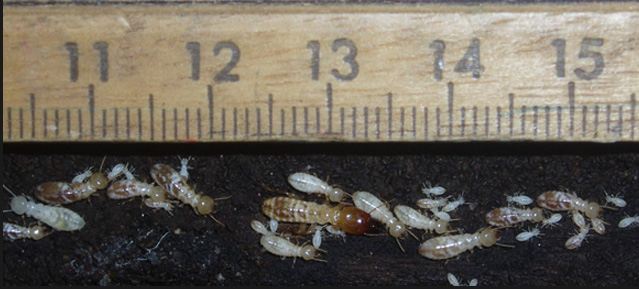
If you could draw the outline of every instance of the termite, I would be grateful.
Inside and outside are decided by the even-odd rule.
[[[537,204],[542,207],[552,211],[570,211],[574,210],[582,212],[593,222],[593,227],[598,234],[605,234],[605,229],[604,222],[598,218],[600,215],[602,210],[600,205],[595,202],[588,202],[576,196],[575,194],[558,191],[548,191],[537,197]]]
[[[429,259],[438,260],[449,259],[475,247],[489,247],[495,244],[499,238],[497,230],[492,228],[487,228],[472,234],[446,235],[432,238],[420,244],[419,249],[419,254]]]
[[[460,195],[456,200],[449,202],[442,208],[443,213],[444,212],[451,212],[455,210],[458,207],[466,203],[465,202],[463,195]]]
[[[325,260],[317,259],[318,251],[322,250],[309,245],[299,246],[287,240],[274,234],[266,229],[266,227],[260,221],[253,220],[250,225],[254,230],[262,235],[260,242],[263,247],[272,254],[283,257],[299,257],[305,260],[312,260],[325,262]]]
[[[448,282],[449,282],[451,286],[464,286],[464,285],[460,283],[456,276],[451,273],[448,273],[447,276]],[[477,286],[478,282],[478,280],[477,279],[473,279],[471,280],[470,280],[467,286]]]
[[[36,198],[46,203],[53,204],[69,204],[89,197],[98,190],[106,188],[110,181],[111,181],[121,174],[126,167],[122,164],[118,164],[113,168],[111,172],[106,175],[102,172],[91,173],[90,168],[79,174],[73,179],[71,183],[63,182],[46,182],[36,186],[34,194]]]
[[[446,189],[444,187],[440,186],[431,186],[429,182],[428,184],[423,184],[422,191],[422,193],[428,196],[435,195],[439,196],[440,195],[444,194],[446,191]]]
[[[299,191],[311,194],[312,193],[322,194],[327,196],[333,202],[339,202],[345,197],[346,193],[342,189],[335,187],[329,185],[329,184],[315,176],[303,172],[300,172],[289,175],[288,180],[289,184]]]
[[[405,224],[410,227],[430,231],[434,231],[438,234],[444,234],[448,229],[448,221],[442,220],[441,219],[437,220],[431,219],[412,208],[404,205],[398,205],[394,207],[394,212],[398,219]]]
[[[507,195],[507,201],[509,204],[514,203],[525,206],[525,205],[529,205],[533,203],[533,199],[527,196],[519,194],[512,195],[514,196]]]
[[[516,240],[522,242],[530,240],[532,238],[542,235],[539,229],[538,228],[534,228],[531,230],[522,232],[516,236]]]
[[[172,196],[186,204],[190,205],[195,210],[197,214],[204,215],[212,214],[214,208],[215,202],[211,197],[204,195],[197,194],[187,183],[186,176],[179,173],[168,165],[162,164],[156,164],[152,166],[150,173],[155,182]],[[183,168],[186,164],[183,161]]]
[[[565,248],[571,250],[579,248],[586,237],[590,229],[590,225],[586,225],[582,227],[580,227],[580,231],[575,235],[568,239],[565,243]]]
[[[362,210],[352,206],[339,205],[334,207],[288,197],[274,197],[264,201],[262,205],[262,210],[266,216],[277,221],[312,224],[324,224],[328,223],[349,234],[363,234],[369,231],[371,227],[371,215]]]
[[[608,194],[606,191],[605,194],[606,203],[611,203],[615,206],[621,208],[626,206],[627,204],[625,200],[623,200],[623,198],[618,195],[615,196]]]
[[[51,227],[58,230],[67,231],[79,230],[83,228],[85,224],[85,222],[81,216],[74,212],[66,208],[50,206],[42,204],[39,204],[29,200],[26,196],[14,196],[10,203],[11,210],[18,215],[26,215],[38,219]],[[6,190],[13,194],[7,187],[3,185]]]
[[[555,225],[562,219],[562,215],[559,213],[554,213],[556,214],[552,214],[549,218],[543,220],[542,223],[542,227],[548,226],[552,226],[551,227]]]
[[[515,224],[526,221],[541,222],[544,220],[544,215],[542,209],[537,207],[532,209],[525,209],[510,207],[500,207],[492,210],[486,214],[486,221],[491,225],[497,227],[509,227]]]
[[[137,196],[148,196],[144,201],[147,206],[155,208],[164,208],[170,210],[173,206],[167,200],[166,191],[160,187],[153,184],[150,184],[136,180],[127,179],[125,180],[120,180],[112,183],[107,190],[107,196],[112,199],[125,199]]]
[[[440,208],[446,206],[448,203],[448,197],[444,198],[440,198],[434,199],[428,198],[424,198],[417,200],[416,205],[421,208],[429,209]]]
[[[35,240],[39,240],[43,238],[48,235],[42,226],[25,227],[21,226],[11,223],[7,223],[3,222],[3,236],[4,240],[13,241],[19,239],[24,239],[29,238]]]
[[[372,218],[381,222],[384,223],[389,230],[390,235],[396,238],[404,236],[407,231],[405,225],[401,221],[397,219],[385,204],[379,199],[370,193],[363,191],[358,191],[353,194],[352,199],[355,206],[364,211],[369,213]]]
[[[637,224],[639,224],[639,215],[634,215],[636,216],[627,216],[618,223],[618,227],[621,228],[625,228],[631,226],[636,223]]]

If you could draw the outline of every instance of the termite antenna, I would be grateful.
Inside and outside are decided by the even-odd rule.
[[[3,183],[3,188],[7,191],[14,197],[16,197],[16,194],[13,193],[12,190],[11,190],[4,184]]]
[[[101,172],[102,172],[102,169],[105,162],[107,156],[104,156],[98,171]]]
[[[408,230],[407,231],[414,239],[419,240],[418,238],[412,231]]]
[[[607,205],[602,205],[601,207],[609,210],[618,211],[619,209],[620,208],[605,206]]]
[[[219,224],[224,227],[226,227],[226,225],[217,219],[211,214],[207,215],[213,219],[213,220]]]
[[[497,243],[494,244],[501,247],[510,248],[514,248],[517,246],[509,244],[505,244],[497,242]]]
[[[231,194],[230,196],[222,197],[215,198],[212,200],[216,201],[229,199],[233,196]]]
[[[400,243],[399,238],[395,238],[397,243],[398,244],[400,248],[403,253],[407,253],[406,252],[405,250],[401,244],[401,241]]]

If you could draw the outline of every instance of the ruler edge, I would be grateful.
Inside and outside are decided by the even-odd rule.
[[[138,3],[124,2],[128,5],[114,5],[121,2],[110,2],[106,5],[77,5],[73,2],[56,5],[16,5],[24,2],[15,2],[3,1],[3,18],[7,13],[26,8],[25,14],[31,9],[47,9],[47,12],[75,14],[77,10],[69,11],[69,7],[91,10],[99,9],[120,10],[137,9],[146,11],[153,9],[169,14],[186,13],[257,14],[298,14],[302,13],[315,14],[343,13],[364,14],[408,13],[412,14],[427,13],[450,13],[454,14],[463,13],[473,14],[494,13],[548,13],[552,14],[590,12],[603,14],[612,13],[626,13],[639,12],[639,2],[594,2],[582,3],[578,2],[560,3],[523,4],[513,3],[500,4],[496,3],[398,3],[394,6],[387,3],[313,3],[295,2],[257,3],[207,2],[196,2],[182,3],[166,2],[171,4],[151,5],[145,2]],[[282,139],[274,135],[243,139],[222,139],[195,141],[199,143],[216,142],[228,143],[239,142],[295,142],[306,143],[327,142],[356,143],[373,143],[466,142],[565,142],[591,142],[600,143],[623,142],[639,142],[639,139],[610,138],[592,139],[569,138],[563,137],[540,139],[535,139],[531,136],[523,137],[511,137],[482,139],[469,136],[458,139],[437,138],[433,139],[346,139],[337,135],[305,135],[303,139]],[[89,143],[93,142],[104,143],[184,143],[190,140],[148,140],[101,138],[87,139],[6,139],[3,133],[3,143],[26,143],[30,142],[39,143],[55,142],[70,143]],[[202,7],[206,5],[206,11],[202,12]],[[3,117],[3,131],[6,123]],[[294,6],[300,4],[308,4],[301,6]]]

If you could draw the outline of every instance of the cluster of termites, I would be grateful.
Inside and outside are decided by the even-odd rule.
[[[255,220],[250,224],[254,230],[262,235],[260,242],[266,251],[282,257],[298,257],[308,260],[318,260],[319,252],[327,252],[319,249],[324,230],[330,234],[344,237],[348,234],[379,236],[373,228],[385,227],[386,234],[398,239],[404,238],[408,233],[417,238],[410,230],[422,230],[431,236],[420,244],[417,251],[421,256],[433,260],[444,260],[456,257],[467,251],[499,245],[507,247],[515,246],[498,243],[500,230],[513,227],[518,227],[527,222],[537,224],[517,234],[515,240],[523,242],[543,236],[542,229],[557,225],[563,218],[562,212],[570,213],[573,222],[577,227],[577,233],[565,241],[565,248],[572,250],[580,247],[591,229],[600,234],[604,234],[607,223],[602,220],[602,211],[608,204],[622,209],[626,204],[620,196],[606,195],[606,203],[602,206],[596,202],[583,200],[573,193],[558,191],[548,191],[541,194],[534,199],[521,193],[505,196],[506,206],[493,209],[486,213],[485,218],[487,225],[472,233],[465,233],[451,227],[450,222],[460,220],[451,218],[450,213],[467,203],[462,194],[456,197],[444,196],[446,189],[441,186],[424,185],[422,192],[426,197],[416,201],[415,207],[399,204],[392,207],[370,192],[356,191],[351,194],[311,174],[300,172],[289,175],[288,183],[299,192],[322,195],[324,199],[324,203],[304,200],[294,194],[278,191],[287,195],[267,198],[262,204],[262,211],[269,220],[269,230],[260,222]],[[277,233],[279,222],[313,225],[315,229],[305,233],[313,233],[312,245],[295,243],[284,233]],[[639,222],[639,216],[629,216],[618,223],[620,228],[630,227]],[[447,277],[452,285],[462,284],[451,274]],[[468,284],[473,285],[477,283],[476,279]]]
[[[197,215],[209,215],[214,211],[215,200],[208,196],[196,193],[194,189],[188,185],[188,162],[190,158],[183,158],[181,162],[180,172],[165,164],[155,164],[151,167],[150,174],[155,183],[147,183],[136,179],[130,167],[124,164],[116,164],[108,173],[98,172],[93,173],[90,167],[74,177],[71,182],[54,181],[42,183],[34,188],[34,195],[36,199],[47,204],[37,203],[33,198],[23,195],[17,196],[4,185],[5,190],[14,195],[10,203],[11,212],[32,217],[58,231],[73,231],[82,229],[86,223],[79,214],[61,206],[87,199],[98,191],[106,188],[106,195],[111,199],[127,199],[138,196],[143,198],[143,202],[146,206],[157,209],[163,209],[171,213],[175,199],[192,207]],[[26,227],[10,223],[4,223],[3,235],[5,240],[12,240],[29,238],[38,240],[49,234],[41,225]]]

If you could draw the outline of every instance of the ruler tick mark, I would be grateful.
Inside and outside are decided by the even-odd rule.
[[[35,138],[35,131],[36,127],[35,120],[35,96],[32,92],[32,94],[30,94],[30,100],[31,118],[32,137],[33,138]]]
[[[465,134],[465,108],[466,107],[462,106],[460,112],[460,117],[461,125],[460,132],[463,137]]]
[[[78,111],[78,122],[79,138],[82,139],[83,139],[83,134],[82,117],[82,109],[79,108]]]
[[[154,140],[154,111],[153,94],[149,94],[149,104],[150,130],[150,139],[153,140]]]
[[[24,135],[23,130],[23,109],[21,108],[19,108],[19,133],[20,139],[23,139]],[[633,118],[634,120],[634,117]]]
[[[496,107],[496,111],[497,123],[496,121],[497,129],[497,134],[500,135],[501,135],[501,107],[499,106]]]
[[[90,119],[90,131],[91,139],[95,138],[95,114],[94,116],[95,110],[94,112],[95,107],[94,98],[94,87],[91,83],[88,88],[89,109]]]
[[[549,138],[550,130],[550,108],[549,106],[545,106],[545,135],[547,140]]]
[[[173,111],[173,116],[174,134],[174,140],[178,140],[178,113],[177,108],[174,108]]]
[[[190,123],[189,108],[185,108],[185,135],[187,140],[190,139]]]
[[[268,96],[268,111],[269,117],[268,115],[269,127],[269,136],[273,137],[273,96],[274,95],[270,94]]]
[[[598,122],[599,111],[599,107],[597,104],[594,109],[594,133],[593,137],[596,138],[598,137],[598,128],[599,120]]]
[[[114,131],[114,138],[117,139],[118,137],[118,109],[116,108],[113,109],[114,113],[114,127],[113,125]]]
[[[222,108],[221,113],[221,123],[222,127],[221,132],[223,141],[225,139],[226,131],[225,110],[226,112],[225,108]],[[258,123],[258,128],[259,126],[259,121]],[[259,129],[258,130],[259,132]]]
[[[513,130],[514,122],[514,94],[510,93],[509,93],[508,97],[509,105],[509,135],[512,136],[513,136],[514,132]]]
[[[526,135],[526,131],[525,127],[526,121],[526,113],[527,109],[526,105],[523,105],[521,108],[522,113],[521,116],[521,124],[520,122],[521,130],[521,136]]]
[[[561,132],[562,124],[562,110],[561,106],[558,106],[556,107],[557,111],[557,137],[560,138],[561,138],[562,130]]]
[[[327,83],[326,90],[326,100],[327,104],[328,120],[328,133],[331,134],[332,132],[332,122],[333,102],[332,87],[331,83]]]
[[[569,108],[569,114],[570,120],[569,118],[570,125],[570,129],[569,134],[572,138],[573,134],[574,126],[574,121],[575,101],[575,83],[571,81],[571,82],[568,83],[568,88]]]
[[[141,108],[139,108],[137,109],[138,121],[138,139],[141,140],[142,140],[143,136],[142,125],[142,113]],[[152,132],[152,123],[150,127],[151,129]]]
[[[375,120],[376,125],[376,129],[375,136],[376,134],[376,139],[380,139],[380,109],[381,108],[377,107],[375,109],[375,116],[376,122]]]
[[[249,120],[250,116],[249,113],[249,109],[247,108],[245,108],[245,138],[247,138],[249,137],[250,125]]]
[[[258,139],[261,135],[261,119],[260,108],[256,108],[256,112],[257,128],[257,132],[256,132]]]
[[[280,132],[280,136],[284,136],[285,134],[285,111],[286,110],[282,109],[280,111],[280,127],[281,125]]]
[[[7,110],[7,117],[8,139],[11,139],[12,137],[12,133],[11,112],[11,107],[8,107]]]
[[[368,107],[365,106],[363,109],[364,109],[364,138],[367,139],[368,139]]]
[[[392,137],[392,93],[388,93],[387,96],[387,104],[388,124],[388,139],[391,139]],[[402,128],[402,137],[403,135],[403,126]]]
[[[213,99],[213,89],[212,85],[207,85],[207,98],[208,102],[209,118],[209,138],[213,138],[214,110],[213,111],[214,106]]]
[[[607,105],[606,108],[606,132],[609,134],[611,131],[611,105]]]
[[[490,110],[488,106],[486,106],[485,109],[485,136],[488,137],[489,135],[489,116]]]
[[[45,108],[43,111],[43,134],[46,139],[47,136],[47,111]]]
[[[344,131],[345,113],[344,107],[341,107],[340,110],[340,135],[344,135]]]
[[[634,93],[630,95],[631,101],[631,113],[630,122],[631,126],[630,133],[631,139],[635,139],[635,125],[636,117],[635,119],[636,111],[636,102],[637,104],[636,98],[636,94]],[[22,127],[20,130],[22,131]]]
[[[356,115],[357,111],[356,107],[352,107],[352,137],[355,138],[357,137],[357,128]]]
[[[401,107],[400,110],[400,138],[403,139],[404,137],[404,121],[405,115],[404,117],[405,112],[405,108],[403,107]],[[389,137],[390,139],[390,135],[389,133]]]
[[[292,110],[292,134],[295,135],[297,134],[297,129],[296,131],[297,126],[296,115],[296,108],[294,105],[291,110]]]
[[[162,139],[165,140],[166,140],[166,112],[165,108],[162,108],[161,116],[162,120]]]
[[[308,134],[308,107],[304,107],[304,133],[307,134]]]
[[[131,139],[130,130],[130,109],[128,106],[126,109],[126,137],[127,139]]]
[[[197,136],[198,140],[201,140],[202,138],[202,134],[201,117],[201,109],[198,107],[196,111],[197,117],[197,126],[198,124],[197,131]]]
[[[316,133],[319,134],[320,132],[320,112],[319,108],[317,108],[315,109],[316,113]]]
[[[448,113],[449,117],[448,126],[449,124],[448,135],[450,137],[452,137],[453,133],[453,110],[454,90],[453,92],[454,87],[453,83],[449,82],[447,85],[448,91]],[[475,76],[475,72],[473,72],[473,76]],[[476,78],[479,76],[475,77]]]
[[[477,128],[477,114],[478,110],[477,106],[474,106],[473,109],[473,135],[476,136],[478,131]]]
[[[102,109],[102,128],[103,138],[106,138],[107,132],[107,113],[106,109]]]
[[[428,123],[429,125],[428,118],[428,107],[424,107],[423,109],[424,119],[424,139],[428,139]]]
[[[416,108],[414,105],[412,108],[411,114],[412,112],[412,135],[413,139],[416,139],[417,135],[416,129],[417,127],[416,120],[417,120],[416,116],[417,112],[416,113]]]
[[[533,106],[533,135],[536,137],[538,133],[538,106]]]
[[[436,108],[436,123],[437,133],[437,137],[439,137],[441,136],[440,131],[441,127],[440,120],[440,107]]]
[[[235,140],[237,137],[237,132],[238,134],[237,127],[237,109],[235,106],[233,109],[233,136]]]

